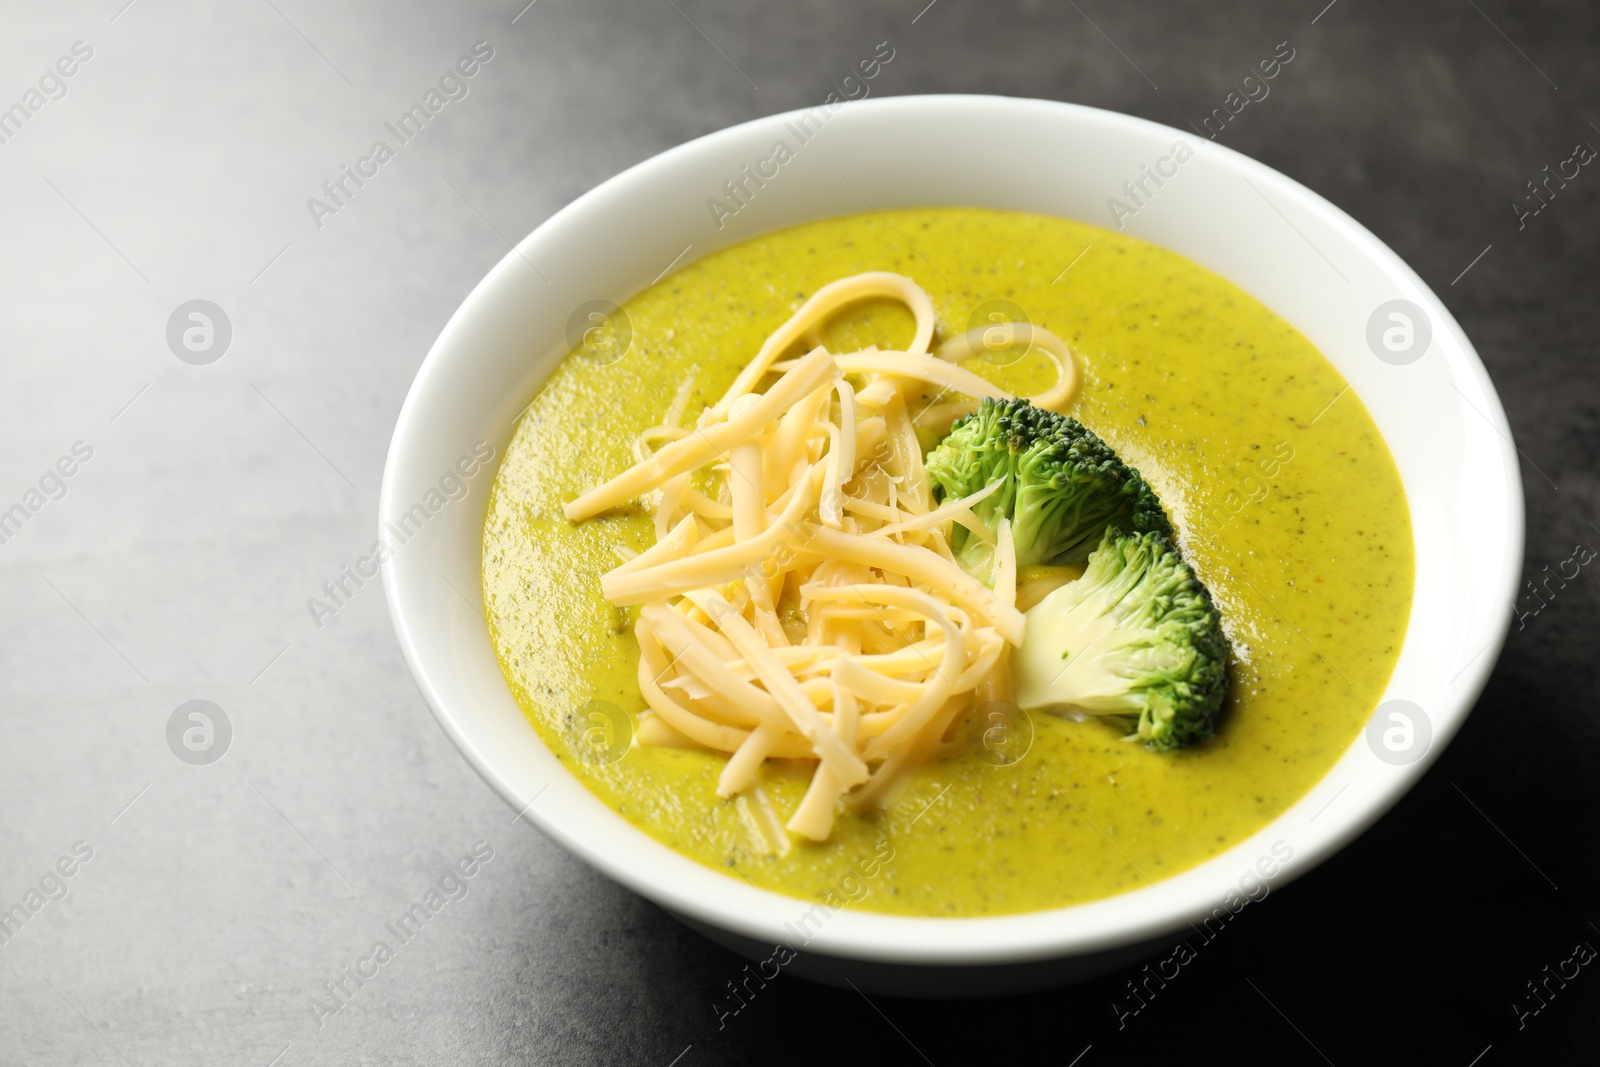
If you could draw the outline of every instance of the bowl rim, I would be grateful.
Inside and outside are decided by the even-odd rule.
[[[1145,916],[1130,914],[1125,904],[1206,869],[1215,884],[1219,860],[1243,855],[1247,845],[1263,843],[1271,830],[1294,822],[1306,833],[1306,806],[1361,746],[1360,734],[1314,786],[1260,830],[1202,862],[1150,885],[1084,903],[1038,911],[975,917],[908,916],[844,908],[804,942],[805,951],[852,959],[949,966],[1001,964],[1083,954],[1167,936],[1214,910],[1220,895],[1189,892],[1187,902],[1166,905]],[[745,937],[792,944],[793,927],[778,920],[816,910],[808,900],[754,887],[694,862],[649,838],[612,810],[612,817],[642,840],[630,851],[595,842],[565,821],[559,808],[519,801],[527,793],[495,766],[434,680],[434,671],[447,669],[421,650],[406,605],[405,577],[392,555],[381,563],[386,600],[406,664],[439,724],[478,774],[537,828],[607,876],[675,912]],[[1399,256],[1361,224],[1328,200],[1273,168],[1224,145],[1206,141],[1205,151],[1343,231],[1368,260],[1407,283],[1449,342],[1451,380],[1474,385],[1499,459],[1506,499],[1503,556],[1483,580],[1486,599],[1513,605],[1519,584],[1525,534],[1520,470],[1505,413],[1481,360],[1443,302]],[[445,371],[455,334],[489,302],[491,293],[513,283],[510,276],[542,237],[597,218],[607,200],[632,195],[681,160],[740,141],[755,129],[772,128],[816,110],[815,106],[763,116],[675,145],[608,178],[550,216],[495,264],[452,314],[417,371],[395,424],[379,496],[379,524],[401,504],[399,481],[406,442],[418,434],[426,390]],[[1379,791],[1357,811],[1344,813],[1313,834],[1273,880],[1275,886],[1290,882],[1348,844],[1397,803],[1436,760],[1480,696],[1510,628],[1510,610],[1477,633],[1489,642],[1430,707],[1437,725],[1432,745],[1422,758],[1406,766],[1383,768]],[[974,94],[885,96],[847,103],[849,113],[891,121],[920,111],[971,108],[1026,112],[1082,124],[1120,126],[1177,139],[1190,136],[1180,130],[1126,114],[1058,101]],[[657,854],[661,850],[711,876],[699,879]],[[545,786],[588,791],[569,775]],[[770,230],[743,234],[743,242]]]

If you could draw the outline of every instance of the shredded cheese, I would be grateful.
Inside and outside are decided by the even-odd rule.
[[[565,505],[568,518],[577,523],[641,495],[653,505],[657,542],[641,552],[618,549],[622,562],[602,577],[602,593],[618,606],[638,605],[639,685],[647,706],[634,737],[642,745],[700,749],[727,755],[716,792],[736,800],[765,852],[787,853],[790,833],[821,841],[830,836],[840,805],[883,804],[910,770],[947,747],[946,733],[976,704],[1010,694],[1010,652],[1023,638],[1015,547],[1007,522],[992,531],[971,510],[1000,485],[937,505],[916,434],[930,384],[951,397],[932,416],[948,419],[980,398],[1010,395],[957,365],[976,353],[977,338],[959,334],[933,349],[936,320],[929,297],[907,277],[874,271],[824,285],[771,336],[718,402],[685,427],[693,376],[677,390],[662,424],[640,435],[636,464]],[[906,349],[833,354],[816,343],[827,318],[849,303],[884,296],[904,302],[917,322]],[[804,797],[784,823],[760,781],[764,764],[773,759],[813,761],[815,768]],[[1017,324],[1017,337],[1049,354],[1061,368],[1057,385],[1033,401],[1058,408],[1072,401],[1079,378],[1069,346],[1042,328]],[[993,547],[991,574],[974,576],[955,564],[948,538],[958,524]],[[790,350],[804,342],[812,351],[793,359]],[[714,493],[704,478],[722,481]]]

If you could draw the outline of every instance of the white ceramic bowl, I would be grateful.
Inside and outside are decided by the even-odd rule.
[[[382,568],[390,609],[407,662],[443,728],[485,780],[542,831],[604,873],[750,958],[765,959],[778,941],[803,951],[790,972],[889,993],[941,996],[996,994],[1068,981],[1131,962],[1191,933],[1190,925],[1256,886],[1258,861],[1292,851],[1271,886],[1302,874],[1359,834],[1408,790],[1459,728],[1483,686],[1505,636],[1522,566],[1523,508],[1517,459],[1498,398],[1467,338],[1439,300],[1390,249],[1328,201],[1260,163],[1194,135],[1123,115],[1062,103],[980,96],[876,98],[810,114],[806,144],[795,135],[802,113],[772,116],[702,137],[643,162],[577,199],[529,235],[488,274],[449,321],[421,367],[398,419],[381,490],[381,520],[397,521],[481,440],[501,455],[518,414],[568,347],[567,319],[579,305],[596,298],[622,302],[668,269],[763,232],[823,217],[916,206],[963,205],[1041,213],[1112,226],[1111,197],[1136,207],[1122,186],[1149,165],[1169,175],[1122,222],[1124,231],[1180,253],[1243,287],[1301,330],[1351,382],[1389,443],[1407,490],[1417,545],[1414,608],[1387,699],[1407,699],[1422,709],[1432,738],[1415,761],[1394,766],[1360,736],[1321,782],[1272,824],[1206,863],[1136,891],[1074,907],[993,918],[906,918],[846,910],[830,914],[705,868],[656,842],[604,806],[562,767],[527,724],[499,672],[476,601],[481,529],[493,463],[475,477],[469,497],[439,510],[402,545],[384,528],[397,553]],[[1403,363],[1378,358],[1368,338],[1376,310],[1390,300],[1410,301],[1417,338],[1426,327],[1432,339]],[[706,203],[781,140],[798,151],[721,229]],[[1180,142],[1193,156],[1178,164],[1174,152]]]

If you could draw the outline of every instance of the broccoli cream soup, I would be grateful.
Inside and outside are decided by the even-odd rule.
[[[1306,793],[1359,734],[1393,670],[1411,608],[1413,557],[1408,509],[1395,465],[1358,395],[1302,335],[1238,288],[1170,251],[1079,222],[949,207],[832,219],[774,233],[713,254],[640,293],[552,373],[516,429],[493,486],[483,537],[483,602],[502,670],[533,729],[591,791],[640,829],[692,859],[750,884],[833,906],[923,916],[989,916],[1070,905],[1125,891],[1194,866],[1258,830]],[[1042,523],[1024,484],[1039,467],[993,472],[1030,434],[1053,435],[1074,467],[1053,481],[1111,495],[1071,508],[1085,529]],[[1133,683],[1085,658],[1105,633],[1145,625],[1187,674],[1138,693],[1142,714],[1105,690]],[[1110,612],[1097,590],[1126,587],[1141,574],[1149,611]],[[715,571],[761,537],[776,570]],[[1002,325],[1010,344],[950,349]],[[861,459],[874,447],[892,457],[880,470]]]

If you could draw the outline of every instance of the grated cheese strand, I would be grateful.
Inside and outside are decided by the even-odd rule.
[[[721,417],[735,398],[750,391],[784,350],[803,337],[811,326],[817,325],[846,304],[876,297],[896,298],[907,304],[917,322],[910,350],[925,353],[931,344],[936,319],[931,301],[923,290],[909,278],[889,272],[866,272],[828,283],[807,299],[791,318],[769,337],[751,363],[742,371],[723,398],[702,417],[707,422]]]

